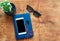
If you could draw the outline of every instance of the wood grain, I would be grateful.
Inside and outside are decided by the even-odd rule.
[[[15,35],[14,27],[13,22],[13,21],[12,17],[11,17],[7,15],[0,9],[0,41],[56,41],[60,41],[60,0],[9,0],[9,2],[11,2],[15,4],[16,6],[16,14],[18,14],[22,13],[27,12],[26,7],[28,5],[29,5],[42,14],[43,15],[39,18],[34,17],[32,13],[29,15],[31,15],[32,25],[33,25],[34,37],[29,39],[18,40],[16,40]]]

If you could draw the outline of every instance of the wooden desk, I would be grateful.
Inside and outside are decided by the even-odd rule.
[[[32,12],[31,14],[31,18],[33,27],[34,34],[34,37],[30,39],[16,40],[15,35],[14,27],[13,22],[13,21],[12,17],[9,16],[4,14],[4,13],[0,8],[0,41],[56,41],[60,41],[60,0],[8,0],[11,2],[15,4],[16,6],[16,11],[17,15],[19,13],[28,12],[26,10],[26,6],[27,4],[31,6],[36,10],[42,14],[42,15],[39,19],[33,16]],[[39,21],[40,21],[40,22],[39,23]]]

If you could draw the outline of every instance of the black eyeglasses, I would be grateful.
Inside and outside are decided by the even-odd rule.
[[[31,6],[27,5],[27,8],[26,8],[28,12],[32,12],[35,17],[40,17],[41,15],[38,11],[34,10]]]

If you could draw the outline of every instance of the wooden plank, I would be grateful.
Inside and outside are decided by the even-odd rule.
[[[60,0],[9,0],[9,2],[11,2],[15,4],[16,6],[16,14],[18,14],[22,13],[27,12],[26,7],[28,5],[29,5],[35,9],[33,10],[36,10],[42,14],[42,15],[39,19],[33,16],[33,13],[29,14],[31,15],[32,25],[33,25],[34,37],[30,39],[17,40],[20,41],[60,41]],[[11,17],[7,15],[5,15],[5,14],[0,8],[0,41],[17,41],[15,37],[15,33],[14,28],[13,21],[12,17]]]

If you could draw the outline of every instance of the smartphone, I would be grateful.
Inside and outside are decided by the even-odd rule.
[[[16,35],[15,33],[16,36],[16,39],[19,39],[28,38],[26,37],[31,38],[33,36],[33,32],[32,25],[30,17],[30,14],[28,13],[26,14],[20,14],[14,15],[13,20],[14,18],[13,22],[14,20],[14,25]],[[28,22],[28,23],[27,24],[27,22]],[[27,29],[28,29],[28,30],[27,31]]]
[[[18,35],[26,34],[27,33],[25,29],[26,29],[24,23],[24,18],[23,17],[21,18],[17,18],[16,21],[17,26],[18,30]]]

